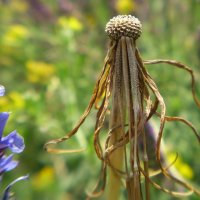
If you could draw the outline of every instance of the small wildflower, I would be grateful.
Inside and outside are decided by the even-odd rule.
[[[135,3],[134,0],[117,0],[116,3],[116,9],[118,12],[118,13],[122,14],[129,13],[133,12],[135,7]]]
[[[26,63],[27,73],[27,78],[30,82],[35,83],[45,83],[54,75],[55,71],[55,69],[53,65],[44,62],[36,61],[29,61]]]
[[[27,38],[29,34],[29,33],[26,27],[22,25],[13,25],[9,27],[8,30],[3,37],[3,42],[7,45],[15,45],[22,40]]]
[[[73,17],[61,17],[58,19],[58,23],[62,28],[66,29],[70,29],[74,31],[81,31],[83,29],[83,25],[82,24],[77,18]]]
[[[8,103],[10,103],[8,98],[4,96],[5,97],[1,97],[0,100],[0,112],[7,110],[10,110],[10,104]]]
[[[18,164],[18,163],[17,161],[13,161],[13,159],[12,161],[13,155],[9,155],[8,157],[4,156],[1,156],[0,159],[0,174],[1,176],[4,172],[9,171],[15,168]]]
[[[0,98],[0,111],[2,111],[9,110],[7,111],[13,110],[22,109],[25,105],[25,101],[22,95],[19,93],[15,91],[11,91],[9,94]]]
[[[4,110],[10,111],[14,109],[15,109],[15,110],[24,108],[25,104],[25,101],[22,95],[19,93],[15,91],[11,91],[9,94],[0,98],[0,111],[6,111]]]
[[[33,178],[33,181],[32,181],[34,188],[38,189],[38,190],[46,188],[50,185],[53,184],[55,176],[55,173],[53,168],[51,167],[46,167],[42,168]]]
[[[8,95],[8,97],[11,103],[11,108],[14,109],[20,109],[24,108],[25,104],[25,101],[23,97],[20,93],[15,91],[11,91]]]
[[[7,149],[8,149],[13,153],[21,153],[24,149],[25,148],[24,141],[23,137],[20,136],[17,132],[18,131],[13,131],[9,134],[7,136],[3,137],[3,132],[7,121],[9,117],[10,113],[6,112],[0,112],[0,177],[1,175],[1,178],[4,173],[13,169],[18,165],[18,161],[13,160],[13,154],[6,156],[4,155],[6,150]],[[10,189],[13,184],[21,180],[27,179],[28,176],[23,176],[21,177],[16,179],[11,183],[8,185],[3,194],[2,199],[3,200],[9,200],[10,196]],[[3,86],[0,86],[0,96],[3,96],[5,92],[5,90]]]
[[[192,179],[194,177],[194,173],[192,169],[189,165],[184,162],[183,161],[179,156],[174,164],[174,167],[177,172],[178,175],[184,177],[182,178]],[[171,153],[167,155],[167,159],[170,161],[168,162],[172,162],[175,155],[174,153]]]
[[[23,138],[16,132],[18,131],[14,131],[9,134],[5,137],[2,137],[3,132],[4,128],[9,116],[9,113],[5,112],[1,112],[3,113],[0,113],[0,151],[2,151],[8,148],[14,153],[21,153],[24,149],[25,147]]]

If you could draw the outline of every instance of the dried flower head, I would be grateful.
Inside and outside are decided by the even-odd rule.
[[[199,195],[199,191],[195,189],[190,185],[172,175],[169,171],[170,166],[163,165],[160,149],[165,121],[179,121],[189,126],[200,141],[199,135],[191,123],[180,117],[176,117],[166,116],[166,107],[163,99],[154,81],[147,71],[144,65],[162,63],[166,63],[184,70],[190,73],[192,80],[191,84],[193,97],[198,107],[200,107],[200,103],[195,94],[194,86],[195,82],[193,71],[189,68],[181,63],[169,60],[163,60],[143,61],[136,45],[136,39],[141,35],[141,25],[138,19],[132,16],[121,15],[111,19],[106,26],[106,31],[110,38],[110,42],[108,52],[105,59],[105,63],[101,74],[98,79],[92,96],[88,106],[74,129],[64,137],[53,140],[47,143],[44,147],[50,152],[58,153],[63,152],[71,152],[73,151],[54,149],[48,145],[56,144],[66,140],[73,136],[87,117],[94,105],[98,109],[94,134],[94,146],[97,156],[102,162],[102,168],[99,180],[90,197],[98,197],[104,190],[106,185],[107,171],[109,172],[109,181],[107,185],[108,189],[107,199],[112,200],[119,199],[119,191],[123,181],[127,192],[128,199],[135,200],[143,199],[143,195],[148,200],[150,199],[150,184],[160,190],[174,196],[185,196],[194,192]],[[155,156],[160,169],[161,174],[189,190],[185,193],[172,191],[157,184],[151,177],[149,173],[148,144],[148,131],[144,131],[148,126],[148,122],[154,114],[160,118],[160,126],[156,143],[156,151]],[[101,130],[104,124],[105,118],[109,118],[109,128],[104,145],[100,144]],[[145,179],[144,190],[141,189],[141,181],[142,177]],[[77,152],[77,149],[72,152]],[[145,196],[142,192],[145,191]]]
[[[134,39],[135,40],[140,37],[142,30],[142,26],[140,22],[136,17],[129,15],[121,15],[114,17],[107,23],[106,28],[105,30],[111,39],[116,40],[120,39],[122,36],[126,36]]]

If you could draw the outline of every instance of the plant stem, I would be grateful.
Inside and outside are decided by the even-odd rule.
[[[121,56],[121,43],[119,42],[117,47],[115,64],[115,68],[114,70],[112,84],[113,88],[112,103],[110,119],[110,126],[111,134],[109,144],[110,147],[115,145],[117,143],[118,139],[122,137],[124,134],[124,120],[125,116],[123,96],[122,85],[122,77]],[[120,189],[122,184],[121,181],[120,176],[117,174],[115,169],[122,171],[123,167],[124,159],[124,147],[119,147],[110,155],[109,156],[110,164],[113,168],[109,167],[109,177],[107,193],[107,198],[105,199],[112,200],[116,200],[120,199]]]
[[[121,181],[120,177],[114,171],[110,166],[109,171],[109,178],[108,182],[107,197],[106,199],[111,200],[116,200],[120,199],[120,189],[122,184]],[[110,157],[110,162],[113,167],[119,170],[122,170],[123,166],[124,150],[123,148],[119,148],[115,150]],[[114,134],[112,138],[111,137],[110,145],[115,144],[117,140],[117,138],[121,136],[120,132],[118,132],[119,134]],[[114,137],[115,136],[117,137]]]

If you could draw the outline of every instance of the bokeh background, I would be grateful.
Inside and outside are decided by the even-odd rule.
[[[0,110],[13,112],[6,127],[5,134],[15,129],[25,138],[26,150],[15,159],[20,160],[20,164],[15,170],[6,173],[1,188],[18,176],[30,173],[30,179],[15,185],[13,189],[18,200],[72,200],[85,199],[85,190],[89,191],[97,179],[100,168],[100,161],[96,158],[93,147],[93,133],[96,112],[94,109],[90,116],[74,138],[64,143],[62,147],[69,148],[87,147],[86,151],[78,154],[64,155],[52,155],[44,151],[43,146],[48,140],[62,136],[69,131],[77,121],[86,107],[93,90],[96,79],[102,68],[107,49],[109,39],[106,35],[104,29],[106,24],[110,18],[118,14],[131,14],[137,16],[143,24],[143,33],[137,44],[141,52],[143,59],[165,58],[179,60],[194,69],[197,82],[197,94],[200,98],[200,91],[199,87],[200,81],[200,0],[170,0],[164,1],[152,0],[68,0],[0,0],[0,83],[6,87],[6,96],[0,98]],[[181,116],[191,121],[200,132],[200,112],[195,105],[191,95],[189,74],[179,69],[165,65],[148,66],[148,70],[157,84],[166,102],[168,115]],[[164,136],[167,158],[173,157],[177,151],[179,158],[175,166],[182,176],[196,186],[200,186],[200,150],[199,145],[191,130],[183,124],[177,123],[167,123]],[[175,199],[157,190],[152,190],[152,196],[156,199],[164,200]],[[196,200],[200,198],[193,195],[184,199]],[[154,123],[155,129],[158,124]]]

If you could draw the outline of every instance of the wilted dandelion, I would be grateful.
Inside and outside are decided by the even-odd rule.
[[[135,17],[128,15],[121,15],[111,19],[106,26],[106,32],[110,38],[110,42],[108,52],[105,59],[105,63],[101,74],[97,81],[94,91],[88,106],[74,129],[64,137],[53,140],[47,143],[44,147],[50,152],[58,153],[67,152],[77,152],[82,150],[63,150],[51,148],[49,145],[60,143],[72,137],[78,130],[94,106],[98,109],[94,135],[94,146],[97,156],[102,162],[102,168],[99,180],[93,191],[88,198],[100,196],[107,186],[107,200],[114,200],[119,199],[120,186],[124,185],[126,189],[128,198],[132,200],[150,199],[150,185],[171,195],[176,196],[185,196],[194,192],[200,196],[200,193],[190,185],[177,178],[168,170],[173,163],[168,167],[162,163],[160,148],[165,121],[178,121],[187,124],[193,131],[200,142],[200,138],[191,123],[179,117],[174,117],[166,116],[166,107],[163,99],[154,81],[149,74],[143,64],[149,64],[166,63],[184,70],[190,73],[192,80],[191,86],[193,97],[198,107],[200,107],[200,103],[195,94],[194,86],[195,82],[193,72],[190,68],[178,62],[169,60],[163,60],[143,61],[136,45],[136,41],[140,36],[142,27],[140,21]],[[160,126],[156,143],[156,148],[155,155],[161,174],[187,189],[186,193],[172,191],[165,188],[154,182],[149,173],[148,144],[148,131],[144,131],[148,126],[148,121],[153,115],[157,115],[160,119]],[[107,116],[109,116],[109,128],[104,146],[100,141],[102,127]],[[142,190],[141,179],[145,179],[144,190]],[[106,186],[107,170],[109,173],[109,180]],[[160,112],[157,111],[160,106]]]

